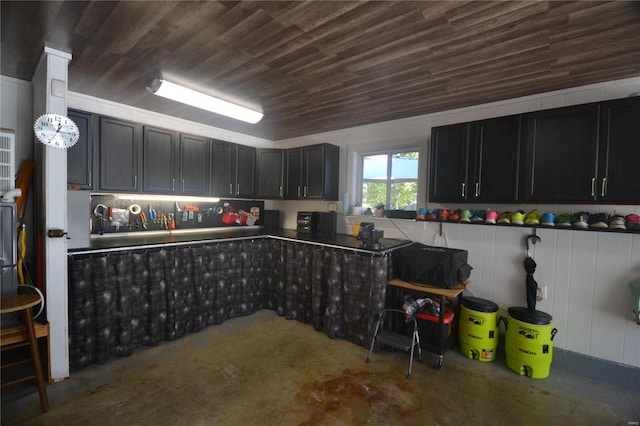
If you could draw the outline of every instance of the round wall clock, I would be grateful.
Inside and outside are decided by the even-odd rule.
[[[79,138],[79,130],[76,124],[69,118],[65,116],[57,114],[49,113],[41,116],[34,122],[34,132],[39,141],[44,144],[56,148],[65,149],[71,147],[76,144]]]

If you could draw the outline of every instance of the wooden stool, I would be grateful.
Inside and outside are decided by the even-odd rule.
[[[35,378],[37,383],[41,408],[43,412],[49,411],[49,404],[45,386],[42,366],[40,358],[40,353],[34,328],[32,313],[31,308],[41,302],[39,295],[30,294],[28,295],[19,295],[0,298],[0,314],[22,311],[23,315],[25,329],[28,339],[31,354],[31,358],[35,371],[35,375],[28,376],[8,383],[3,383],[2,387],[14,384]]]

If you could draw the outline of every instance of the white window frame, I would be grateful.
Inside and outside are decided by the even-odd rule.
[[[390,208],[391,185],[394,183],[410,182],[415,179],[391,179],[390,175],[391,171],[392,154],[411,152],[417,152],[419,156],[418,161],[418,175],[415,180],[417,183],[416,202],[419,203],[421,186],[420,175],[420,164],[424,161],[422,149],[418,146],[406,146],[393,149],[375,150],[358,153],[357,178],[356,184],[357,186],[357,201],[363,202],[363,185],[365,181],[363,177],[364,169],[364,158],[369,156],[378,155],[387,155],[387,177],[386,181],[387,187],[387,194],[385,202],[385,207]]]

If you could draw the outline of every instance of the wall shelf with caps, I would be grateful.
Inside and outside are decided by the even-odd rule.
[[[222,200],[218,202],[204,201],[191,201],[187,202],[164,200],[150,200],[142,198],[139,200],[119,199],[112,194],[92,194],[90,206],[90,234],[97,235],[120,233],[131,233],[153,231],[167,231],[183,229],[202,229],[222,227],[234,227],[256,225],[262,225],[263,221],[264,201],[250,200]]]
[[[441,230],[443,224],[462,225],[468,226],[469,225],[473,226],[475,225],[488,226],[502,228],[522,228],[531,229],[534,236],[538,229],[552,230],[573,231],[600,232],[605,232],[621,234],[640,234],[640,228],[636,229],[621,229],[599,228],[582,228],[571,226],[567,227],[559,226],[531,225],[503,224],[495,224],[483,222],[464,222],[454,221],[432,220],[414,220],[417,222],[425,222],[438,223]]]

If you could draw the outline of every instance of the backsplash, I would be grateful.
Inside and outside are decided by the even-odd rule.
[[[222,200],[218,202],[180,201],[152,201],[145,199],[135,200],[121,200],[109,194],[91,195],[90,206],[90,233],[99,235],[113,233],[124,233],[202,228],[225,227],[231,227],[263,224],[264,201],[250,200]]]

